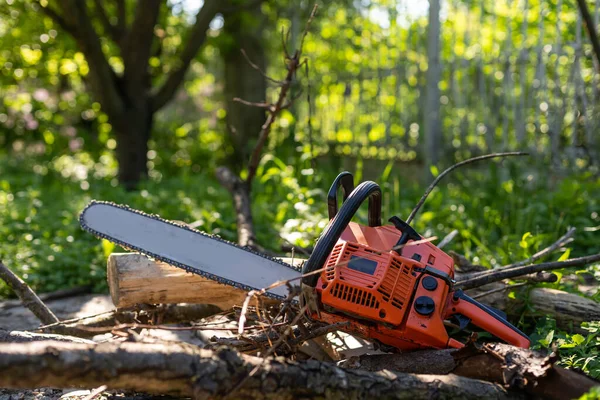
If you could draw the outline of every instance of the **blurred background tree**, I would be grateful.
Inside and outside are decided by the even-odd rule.
[[[163,51],[164,40],[170,41],[169,32],[174,31],[173,25],[181,24],[181,20],[172,17],[170,9],[163,1],[155,0],[133,3],[124,0],[109,2],[97,0],[93,2],[62,0],[51,5],[46,1],[23,2],[20,14],[17,8],[10,11],[22,17],[15,22],[19,25],[27,25],[26,19],[35,23],[41,32],[45,26],[45,14],[63,35],[69,35],[77,49],[80,63],[85,65],[80,72],[93,99],[98,102],[102,111],[107,115],[116,139],[116,155],[119,165],[119,179],[126,188],[134,188],[142,177],[147,175],[146,156],[153,126],[154,114],[170,101],[183,81],[190,64],[205,41],[208,28],[219,9],[218,1],[207,0],[196,15],[194,23],[185,34],[180,32],[177,42],[171,42],[167,51]]]

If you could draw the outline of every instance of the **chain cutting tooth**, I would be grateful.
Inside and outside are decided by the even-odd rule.
[[[84,209],[81,213],[79,217],[80,224],[83,230],[91,233],[98,238],[105,239],[126,249],[140,253],[146,256],[165,263],[185,270],[188,272],[210,279],[219,283],[235,287],[247,291],[259,289],[262,288],[254,288],[247,285],[217,276],[186,265],[159,255],[152,252],[124,242],[97,231],[86,225],[83,217],[86,211],[91,207],[97,204],[105,205],[141,215],[145,217],[165,223],[221,242],[261,257],[270,261],[275,262],[296,271],[301,270],[278,259],[270,257],[266,255],[251,249],[226,240],[216,235],[212,235],[192,228],[186,225],[179,224],[162,218],[158,215],[145,213],[127,206],[105,201],[92,200]],[[264,295],[268,297],[285,301],[285,297],[274,294],[270,292],[265,292]]]

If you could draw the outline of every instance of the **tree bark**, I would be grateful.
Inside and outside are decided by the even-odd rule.
[[[430,350],[396,354],[366,355],[351,358],[342,363],[343,367],[375,372],[385,370],[407,373],[454,374],[465,377],[499,383],[512,389],[524,389],[531,395],[546,399],[555,399],[578,398],[599,383],[584,374],[553,365],[556,360],[539,352],[496,343],[478,347],[470,345],[462,349]]]
[[[238,236],[238,244],[241,246],[247,246],[256,249],[260,249],[254,233],[253,219],[252,215],[250,193],[250,188],[247,182],[241,180],[233,171],[226,167],[219,167],[216,171],[216,176],[222,186],[226,188],[231,193],[236,215],[236,221]]]
[[[153,121],[153,115],[150,104],[150,99],[142,94],[140,94],[137,99],[131,99],[131,106],[127,108],[124,114],[118,117],[111,119],[117,139],[116,155],[119,166],[118,175],[119,181],[127,190],[131,190],[135,189],[139,181],[146,177],[148,172],[147,165],[148,139],[150,140]],[[148,88],[142,88],[141,93],[145,92]]]
[[[425,111],[423,129],[425,145],[424,149],[425,175],[428,181],[431,175],[429,168],[438,164],[440,156],[440,150],[442,147],[442,140],[440,122],[440,90],[438,85],[441,77],[440,54],[440,0],[429,0],[429,18],[427,42],[427,47],[428,65],[426,75]]]
[[[11,388],[96,386],[105,385],[111,389],[128,389],[147,393],[192,396],[197,399],[218,399],[231,395],[236,398],[262,398],[292,399],[300,397],[326,397],[330,399],[365,398],[398,399],[428,399],[432,398],[455,399],[503,399],[524,398],[520,394],[506,391],[501,385],[452,375],[417,375],[385,371],[376,373],[343,369],[331,364],[314,361],[296,362],[283,359],[270,360],[244,355],[228,349],[213,351],[182,344],[104,343],[97,345],[75,344],[49,341],[20,344],[0,344],[0,387]],[[235,388],[246,376],[248,378],[240,388]],[[258,373],[248,376],[255,367]]]
[[[263,30],[264,25],[261,10],[261,1],[255,1],[255,5],[247,10],[225,15],[224,32],[230,39],[230,45],[226,45],[221,50],[224,62],[224,93],[227,113],[226,117],[227,131],[229,135],[229,140],[233,150],[228,163],[234,172],[238,172],[248,163],[252,142],[256,139],[266,118],[264,108],[249,106],[233,100],[238,97],[249,102],[258,103],[265,102],[267,85],[265,76],[248,62],[249,60],[262,71],[266,71],[266,58],[264,48]],[[243,56],[242,49],[246,54],[248,59]]]

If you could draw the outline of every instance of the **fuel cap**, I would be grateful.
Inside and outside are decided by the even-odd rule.
[[[429,291],[433,291],[437,289],[438,284],[437,280],[433,277],[429,276],[423,278],[422,283],[423,287],[427,290]]]
[[[418,313],[422,315],[429,315],[433,313],[435,309],[435,303],[432,298],[431,298],[427,296],[419,296],[415,301],[414,307],[417,312]]]

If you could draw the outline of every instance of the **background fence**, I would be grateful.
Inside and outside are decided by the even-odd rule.
[[[342,68],[334,66],[335,56],[326,58],[316,49],[310,56],[314,63],[311,81],[313,85],[312,138],[308,138],[308,107],[304,104],[297,107],[299,130],[298,137],[304,144],[312,140],[316,151],[359,155],[364,158],[397,158],[407,161],[419,159],[423,154],[427,86],[437,85],[439,89],[439,132],[434,132],[441,154],[466,156],[487,151],[512,150],[529,150],[551,159],[554,164],[590,165],[597,155],[599,141],[596,137],[600,81],[597,65],[575,1],[558,0],[554,3],[529,0],[509,1],[482,0],[469,2],[452,0],[442,2],[439,70],[440,81],[428,81],[426,72],[428,67],[427,50],[432,44],[427,37],[427,30],[431,23],[426,15],[415,13],[412,0],[371,2],[365,9],[376,28],[358,33],[372,37],[364,43],[342,38],[345,30],[338,26],[340,39],[331,34],[331,47],[345,41],[353,45],[359,57]],[[589,3],[594,20],[598,26],[599,6]],[[372,38],[378,29],[390,36],[381,35],[379,42]]]

